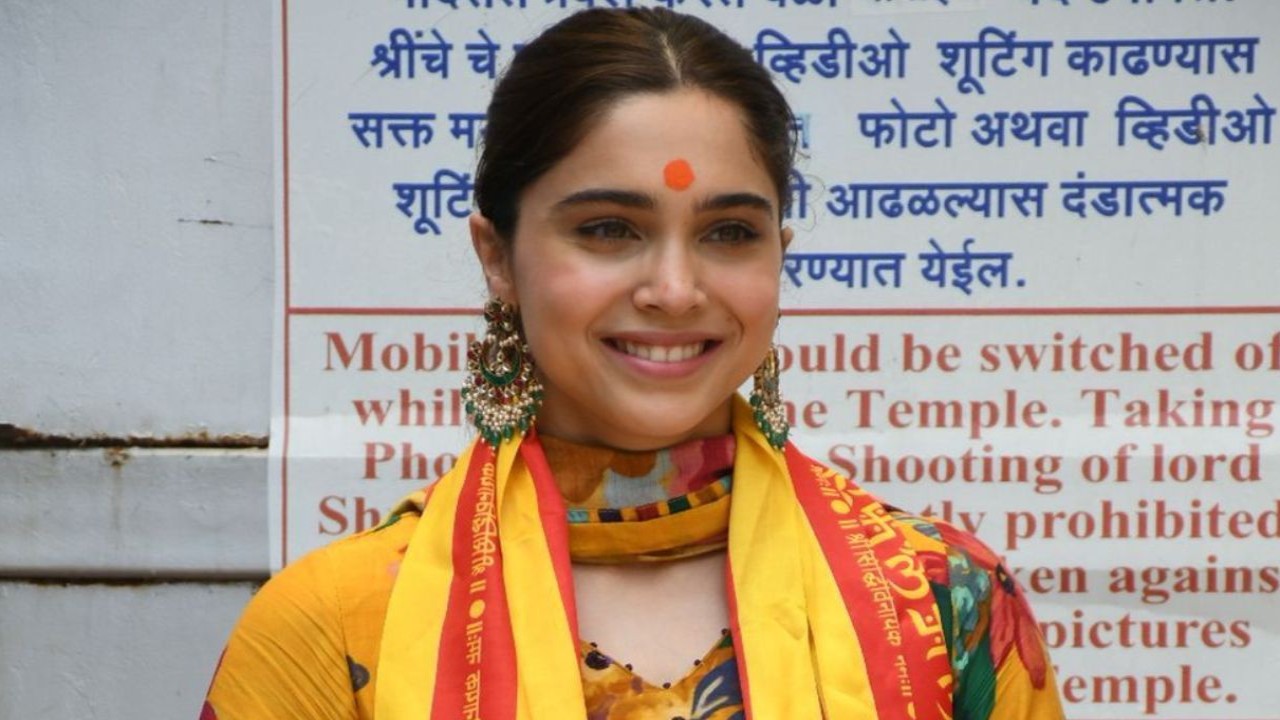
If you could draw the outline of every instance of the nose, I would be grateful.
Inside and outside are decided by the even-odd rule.
[[[682,315],[702,307],[706,301],[702,280],[703,268],[694,245],[682,239],[653,243],[649,252],[644,254],[643,267],[635,289],[634,300],[638,308],[658,311],[671,315]]]

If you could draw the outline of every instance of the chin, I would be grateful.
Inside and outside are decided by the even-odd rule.
[[[621,449],[648,450],[671,446],[688,440],[725,434],[731,431],[731,424],[729,420],[729,398],[715,405],[702,412],[690,412],[690,406],[695,404],[686,399],[667,403],[645,403],[645,407],[629,412],[614,414],[609,425],[614,437],[607,443]]]

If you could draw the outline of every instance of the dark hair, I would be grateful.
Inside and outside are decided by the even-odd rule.
[[[787,205],[795,149],[794,116],[781,92],[748,50],[703,20],[661,8],[591,9],[578,12],[555,24],[520,50],[496,85],[489,107],[475,183],[477,210],[492,222],[500,237],[510,240],[516,226],[519,197],[524,189],[566,156],[601,116],[622,98],[639,93],[669,91],[684,87],[701,89],[739,107],[754,151],[775,184],[782,209]]]

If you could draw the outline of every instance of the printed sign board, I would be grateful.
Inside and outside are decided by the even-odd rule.
[[[1280,318],[1276,114],[1280,99],[1280,3],[1261,0],[661,0],[659,4],[706,18],[739,40],[775,77],[797,110],[801,161],[791,184],[793,241],[782,268],[784,318],[777,334],[796,443],[897,506],[942,517],[976,533],[1006,558],[1029,593],[1053,655],[1070,717],[1080,720],[1155,718],[1280,720],[1280,691],[1269,676],[1280,661],[1280,462],[1275,426],[1280,387]],[[277,8],[278,296],[270,509],[274,567],[333,539],[374,525],[398,498],[447,471],[469,438],[459,393],[467,343],[478,333],[485,290],[467,233],[475,161],[493,81],[523,41],[585,3],[566,0],[414,0],[378,3],[285,2]]]

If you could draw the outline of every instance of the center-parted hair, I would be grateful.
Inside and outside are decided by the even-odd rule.
[[[510,242],[517,223],[520,196],[524,189],[571,152],[574,147],[615,104],[632,95],[697,88],[738,107],[754,153],[775,184],[781,213],[787,205],[795,148],[794,116],[781,92],[748,50],[704,20],[659,8],[595,9],[580,11],[555,24],[521,49],[498,81],[487,111],[487,122],[475,182],[475,197],[479,212],[491,221],[500,237]],[[699,122],[698,117],[671,118],[672,123]]]

